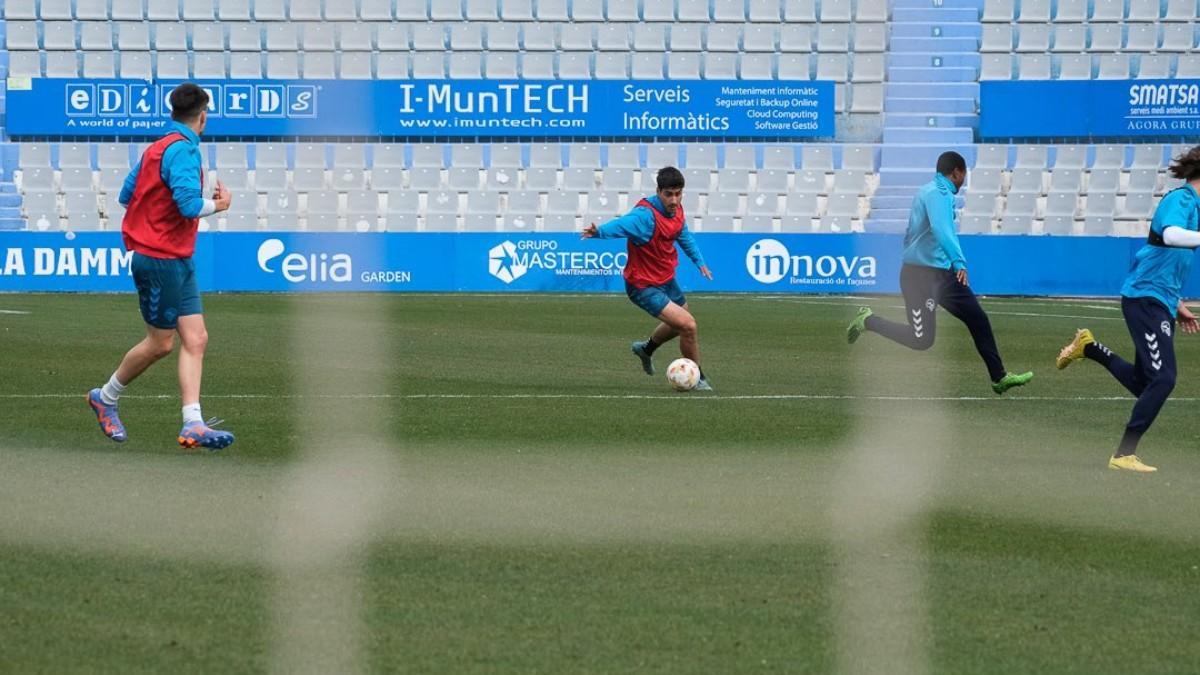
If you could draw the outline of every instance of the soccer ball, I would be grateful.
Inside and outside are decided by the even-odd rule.
[[[700,378],[700,369],[695,362],[687,358],[678,358],[668,366],[666,373],[669,384],[677,391],[687,391],[695,388]]]

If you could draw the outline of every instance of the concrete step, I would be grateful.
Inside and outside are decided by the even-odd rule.
[[[923,126],[931,128],[960,127],[977,128],[979,119],[976,115],[955,115],[908,113],[885,113],[885,126],[902,127],[918,127]]]
[[[0,218],[0,231],[18,231],[26,229],[25,220],[18,218]]]
[[[924,98],[929,99],[944,98],[977,99],[979,95],[979,82],[888,82],[886,86],[885,94],[886,98]]]
[[[7,208],[15,208],[19,209],[22,201],[20,195],[13,193],[6,193],[4,194],[0,194],[0,210]]]
[[[974,9],[980,17],[983,7],[983,0],[943,0],[939,1],[931,0],[892,0],[890,4],[893,10],[900,9],[928,9],[933,8],[956,9]]]
[[[967,82],[972,83],[977,81],[978,69],[974,67],[942,67],[938,68],[930,67],[902,67],[892,66],[887,69],[889,82],[911,82],[915,83],[946,82]]]
[[[931,163],[928,167],[916,168],[883,168],[880,173],[880,186],[876,191],[876,195],[886,190],[886,194],[893,196],[906,196],[910,198],[920,186],[932,180],[935,164]]]
[[[955,23],[978,23],[981,16],[980,10],[970,7],[935,7],[927,6],[922,8],[896,7],[892,10],[891,21],[893,25],[906,22],[932,24]]]
[[[943,37],[939,38],[927,37],[918,38],[912,37],[891,37],[890,42],[891,53],[936,52],[947,54],[956,53],[977,53],[980,41],[976,38],[964,37]]]
[[[970,144],[975,142],[975,130],[971,128],[940,128],[918,127],[885,127],[883,135],[883,143],[933,143],[956,144]]]
[[[888,196],[881,196],[877,193],[872,197],[871,204],[873,213],[878,210],[882,211],[891,210],[906,211],[911,205],[913,194]]]
[[[920,171],[924,177],[918,184],[922,184],[932,179],[932,175],[938,156],[947,149],[953,149],[963,155],[969,167],[974,164],[976,149],[973,144],[965,144],[952,148],[948,148],[945,143],[891,143],[881,147],[881,182],[890,175],[890,180],[895,180],[902,175],[896,171]],[[897,183],[885,183],[891,185]]]
[[[969,67],[979,69],[982,60],[978,53],[943,54],[932,52],[919,53],[890,54],[887,62],[889,67]]]
[[[906,176],[905,180],[911,180],[912,182],[908,184],[896,184],[882,185],[882,178],[881,181],[881,186],[877,188],[873,196],[873,201],[881,197],[906,199],[910,202],[912,198],[919,186],[927,182],[932,174],[929,172],[920,172],[919,177],[915,171],[912,174],[911,178],[906,177],[909,172],[903,172]]]
[[[893,234],[902,234],[906,232],[907,228],[907,219],[903,220],[884,220],[870,216],[864,221],[864,231],[870,233]]]
[[[926,23],[892,24],[890,31],[890,35],[893,40],[899,38],[965,38],[980,39],[982,34],[981,24],[977,22],[970,23]]]
[[[911,198],[902,208],[877,208],[873,201],[868,217],[870,219],[906,222],[909,216],[909,206],[911,206]]]
[[[972,98],[949,98],[943,99],[919,97],[913,98],[888,96],[885,100],[884,108],[885,113],[941,113],[976,114],[976,101]]]

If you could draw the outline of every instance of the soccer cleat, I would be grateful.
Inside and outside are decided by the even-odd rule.
[[[1011,388],[1026,385],[1033,377],[1033,372],[1027,372],[1019,374],[1008,373],[1000,380],[993,383],[992,387],[995,393],[999,395],[1003,394]]]
[[[641,361],[644,372],[648,375],[653,375],[655,371],[652,361],[652,356],[644,350],[649,342],[645,341],[634,341],[631,345],[631,352],[638,357]]]
[[[178,437],[178,443],[185,449],[205,448],[211,451],[219,450],[229,446],[234,442],[234,435],[227,431],[210,428],[222,422],[214,418],[205,422],[193,422],[185,423]]]
[[[117,442],[123,442],[127,439],[126,430],[119,418],[116,405],[108,405],[103,402],[100,388],[90,390],[88,397],[88,404],[93,409],[101,429],[106,436]]]
[[[701,378],[697,383],[693,390],[698,391],[713,391],[713,388],[709,382],[706,378]]]
[[[1149,473],[1156,472],[1158,468],[1144,464],[1136,455],[1127,455],[1119,457],[1115,456],[1110,458],[1107,466],[1111,469],[1131,471],[1141,473]]]
[[[1074,361],[1081,359],[1085,357],[1085,346],[1095,343],[1095,339],[1089,329],[1083,328],[1078,330],[1072,341],[1061,349],[1056,360],[1056,366],[1059,370],[1064,369]]]
[[[847,329],[847,342],[851,344],[855,343],[862,333],[866,332],[865,320],[873,314],[872,310],[867,307],[861,307],[856,317],[849,325]]]

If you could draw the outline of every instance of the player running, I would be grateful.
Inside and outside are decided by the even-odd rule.
[[[170,94],[172,122],[169,133],[148,147],[126,179],[118,201],[127,207],[122,226],[125,249],[132,251],[131,269],[148,335],[128,352],[105,386],[90,391],[87,399],[105,435],[118,443],[127,440],[126,430],[118,415],[118,401],[124,389],[150,366],[172,352],[176,331],[181,342],[178,371],[182,400],[183,425],[177,440],[186,449],[201,447],[215,450],[229,446],[235,439],[231,432],[213,429],[216,420],[203,421],[199,400],[203,360],[207,336],[192,257],[199,219],[229,209],[231,195],[218,180],[211,200],[204,199],[199,139],[207,122],[208,93],[193,83],[183,83]]]
[[[1200,325],[1181,300],[1181,289],[1189,274],[1195,248],[1200,244],[1200,145],[1175,159],[1169,170],[1174,177],[1187,181],[1184,185],[1169,192],[1162,198],[1153,215],[1147,242],[1136,255],[1134,265],[1121,290],[1122,313],[1135,346],[1135,360],[1132,365],[1097,341],[1088,329],[1079,329],[1073,340],[1060,351],[1055,365],[1061,370],[1080,358],[1088,358],[1106,367],[1113,377],[1137,398],[1120,444],[1108,464],[1109,468],[1151,473],[1158,469],[1142,462],[1136,454],[1139,441],[1150,427],[1175,386],[1177,372],[1173,341],[1177,321],[1186,334],[1200,332]]]
[[[1008,373],[1003,365],[988,318],[969,286],[966,264],[954,225],[954,197],[965,181],[967,172],[964,158],[956,152],[946,152],[938,156],[935,179],[921,188],[914,199],[904,245],[900,283],[905,302],[907,325],[893,322],[874,315],[870,308],[862,307],[847,331],[848,342],[853,343],[866,331],[874,332],[914,350],[927,350],[935,343],[936,309],[938,304],[966,325],[987,368],[994,393],[1000,394],[1029,382],[1033,376],[1032,371],[1019,374]]]
[[[649,376],[655,373],[651,355],[661,346],[678,335],[681,355],[701,365],[697,325],[682,291],[675,279],[678,258],[676,242],[705,278],[711,280],[712,276],[687,226],[682,201],[684,177],[676,167],[665,167],[656,174],[657,194],[643,199],[626,215],[612,220],[598,227],[594,222],[582,231],[583,238],[627,238],[628,260],[624,272],[627,294],[633,303],[661,321],[648,339],[631,343],[631,350],[641,361],[643,369]],[[712,387],[701,367],[701,377],[695,389],[710,392]]]

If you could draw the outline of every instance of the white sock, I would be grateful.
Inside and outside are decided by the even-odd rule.
[[[203,422],[200,403],[182,406],[183,423],[186,424],[193,422]]]
[[[120,383],[115,372],[101,389],[100,396],[103,402],[107,405],[116,405],[126,386]]]

